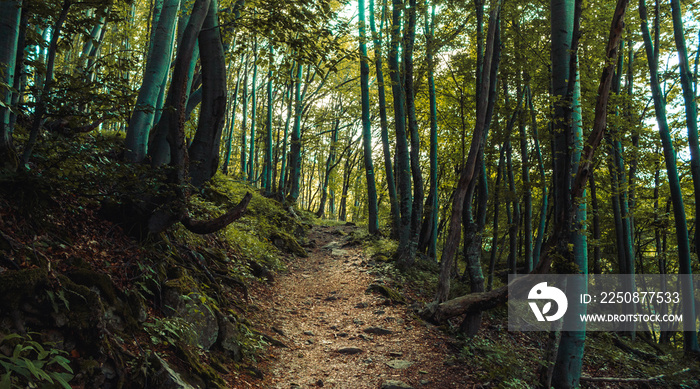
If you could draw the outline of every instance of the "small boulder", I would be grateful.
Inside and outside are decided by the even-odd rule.
[[[384,382],[383,381],[381,388],[382,389],[413,389],[413,387],[401,381],[395,380],[388,380]]]
[[[385,362],[386,365],[394,369],[405,369],[413,365],[414,363],[409,361],[397,359],[393,360],[392,360]]]
[[[396,303],[405,304],[406,302],[405,297],[397,291],[385,285],[381,285],[374,283],[367,288],[366,292],[371,293],[379,293],[388,298],[392,302]]]
[[[382,327],[368,327],[363,330],[363,332],[368,333],[380,335],[386,335],[391,334],[394,332],[390,330]]]
[[[350,355],[362,353],[364,351],[363,350],[358,348],[352,347],[344,347],[346,348],[341,348],[337,350],[338,353]]]

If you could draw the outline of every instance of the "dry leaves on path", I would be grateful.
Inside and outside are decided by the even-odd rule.
[[[475,385],[464,373],[464,366],[456,365],[448,347],[449,338],[437,329],[414,316],[405,305],[396,305],[381,295],[365,292],[370,284],[391,282],[376,275],[360,247],[343,247],[345,237],[355,226],[329,227],[316,226],[309,237],[317,243],[307,258],[294,259],[287,273],[279,276],[273,284],[258,290],[252,295],[264,316],[259,319],[268,326],[265,332],[284,343],[287,347],[271,347],[258,367],[263,373],[263,379],[246,381],[242,387],[274,388],[299,388],[318,387],[341,388],[469,388]]]

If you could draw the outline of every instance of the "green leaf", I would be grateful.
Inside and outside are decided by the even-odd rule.
[[[27,368],[32,375],[37,378],[41,378],[40,371],[34,364],[32,361],[26,358],[22,358],[23,362],[24,361]]]
[[[45,359],[49,354],[50,356],[50,352],[45,350],[40,350],[37,357],[40,361],[41,360]]]
[[[71,373],[73,373],[73,371],[69,364],[69,360],[66,358],[61,356],[57,356],[52,360],[54,361],[66,370]]]
[[[7,335],[0,341],[0,343],[3,342],[8,341],[14,339],[21,339],[21,336],[18,334],[13,334],[15,333]]]
[[[2,378],[0,378],[0,389],[11,389],[11,379],[10,374],[12,374],[8,371],[7,373],[2,376]]]
[[[58,382],[64,389],[72,389],[70,385],[67,383],[74,377],[70,374],[66,373],[55,373],[54,372],[53,377],[57,383]]]

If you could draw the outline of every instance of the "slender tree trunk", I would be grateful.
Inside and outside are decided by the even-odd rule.
[[[130,119],[125,141],[126,150],[125,159],[130,162],[142,162],[148,151],[148,140],[157,107],[158,98],[163,87],[163,81],[167,76],[169,69],[172,55],[172,44],[175,34],[175,28],[181,0],[165,0],[162,10],[154,21],[154,29],[143,81],[139,93],[134,110]]]
[[[332,171],[335,165],[337,143],[338,141],[338,135],[340,122],[340,118],[338,116],[334,121],[328,158],[327,157],[325,173],[323,180],[321,198],[320,204],[316,216],[320,219],[325,213],[326,202],[328,194],[328,187]]]
[[[272,45],[270,43],[269,52],[270,62],[268,65],[267,100],[267,115],[266,130],[267,134],[266,138],[265,159],[265,174],[263,187],[264,187],[266,195],[271,195],[273,187],[272,180],[272,150],[273,146],[272,117],[273,106],[272,75],[273,77],[272,69],[273,55],[274,53]]]
[[[52,29],[52,36],[47,55],[47,59],[45,76],[43,88],[39,95],[31,127],[29,133],[29,138],[24,148],[22,157],[19,163],[19,168],[25,168],[30,158],[43,122],[47,106],[47,100],[52,88],[55,59],[58,47],[58,42],[62,28],[67,18],[70,7],[73,4],[71,0],[64,0],[61,11]]]
[[[301,86],[303,65],[300,63],[297,64],[297,70],[295,92],[294,124],[292,129],[290,151],[290,187],[289,200],[295,203],[299,196],[299,186],[301,162],[301,115],[302,111],[301,90]]]
[[[242,103],[242,113],[241,136],[241,151],[240,155],[241,171],[241,177],[246,177],[248,169],[247,154],[247,127],[248,105],[248,54],[246,54],[244,73]]]
[[[602,273],[600,261],[601,261],[601,251],[600,247],[601,241],[601,230],[600,223],[599,208],[596,191],[596,184],[594,174],[591,174],[589,178],[589,183],[591,199],[591,204],[593,216],[593,239],[595,243],[594,245],[593,258],[593,274],[600,274]]]
[[[257,51],[258,47],[257,38],[255,38],[255,42],[253,48],[253,70],[251,94],[251,112],[250,135],[250,142],[248,162],[248,182],[255,182],[256,154],[256,149],[255,145],[256,139],[256,126],[257,106],[256,102],[257,90],[257,71],[258,67],[257,60]]]
[[[505,151],[504,143],[500,148],[500,154],[494,191],[493,212],[493,233],[492,237],[490,259],[487,291],[491,291],[493,287],[493,282],[496,260],[498,249],[499,218],[500,200],[501,199],[500,192],[500,187],[503,170]]]
[[[524,255],[525,273],[529,273],[533,269],[532,250],[532,199],[529,168],[530,169],[528,152],[529,153],[526,133],[522,115],[519,115],[520,150],[522,169],[521,176],[523,188],[523,224],[524,226],[522,235],[524,238]],[[517,94],[520,95],[520,90]]]
[[[388,61],[393,95],[395,120],[397,181],[400,211],[400,227],[398,233],[399,243],[397,251],[398,258],[410,258],[411,225],[412,199],[411,187],[410,160],[406,129],[406,115],[402,76],[399,66],[399,49],[401,38],[402,13],[404,9],[403,0],[392,0],[391,42]]]
[[[178,49],[170,87],[165,101],[163,114],[155,129],[157,133],[161,131],[167,133],[167,141],[170,147],[170,165],[175,168],[170,181],[179,185],[183,185],[187,176],[188,162],[188,156],[184,130],[184,116],[188,75],[190,65],[198,36],[209,10],[210,0],[195,0],[190,17]]]
[[[454,257],[458,247],[461,233],[462,213],[464,202],[470,182],[474,177],[476,163],[487,123],[487,106],[490,83],[492,60],[497,27],[500,12],[501,2],[497,1],[493,6],[490,15],[485,54],[484,67],[482,72],[483,76],[479,92],[481,96],[477,102],[477,119],[468,156],[466,162],[462,168],[456,191],[453,198],[452,211],[448,232],[441,259],[441,268],[435,300],[438,304],[446,300],[449,294],[451,273]]]
[[[576,147],[572,150],[569,146],[570,139],[574,140],[575,144],[580,143],[580,115],[580,104],[578,100],[578,80],[576,58],[576,45],[578,30],[578,17],[580,17],[580,1],[568,0],[551,0],[551,30],[552,40],[551,47],[553,96],[559,100],[555,104],[553,121],[554,139],[553,159],[554,163],[554,201],[555,215],[566,221],[557,227],[563,238],[561,244],[567,243],[563,250],[582,274],[586,274],[585,263],[581,263],[581,239],[574,225],[569,224],[573,212],[579,217],[582,211],[575,204],[571,204],[572,196],[571,192],[573,168],[580,158],[580,150]],[[562,331],[551,382],[555,388],[574,388],[579,386],[585,338],[585,325],[579,331]],[[573,280],[571,285],[567,285],[567,290],[585,291],[585,284]],[[569,253],[568,244],[573,244],[573,259]],[[578,317],[570,315],[572,321]],[[585,208],[582,215],[585,217]]]
[[[201,50],[202,86],[203,95],[198,127],[189,150],[190,160],[193,165],[190,170],[191,182],[195,187],[200,187],[214,175],[218,167],[221,136],[225,120],[226,110],[226,70],[224,54],[218,20],[218,0],[211,0],[209,4],[209,10],[199,35],[199,46]]]
[[[366,40],[365,12],[366,13],[364,0],[358,0],[359,13],[360,57],[362,119],[364,160],[367,188],[368,212],[369,212],[368,223],[368,227],[369,233],[374,235],[379,233],[378,220],[378,210],[376,189],[372,156],[371,124],[369,113],[369,68],[367,52],[365,40]]]
[[[510,274],[517,274],[517,269],[518,235],[520,216],[519,204],[517,200],[517,196],[514,177],[514,170],[512,160],[512,147],[510,139],[506,139],[506,167],[508,182],[509,193],[508,198],[508,202],[509,242],[509,247],[508,266]],[[509,126],[507,133],[508,135],[513,126]],[[517,116],[517,110],[513,115],[513,117]]]
[[[549,195],[547,189],[547,185],[543,159],[540,147],[538,129],[531,90],[528,84],[526,91],[531,118],[530,117],[533,136],[534,144],[538,162],[538,167],[540,174],[542,204],[540,210],[540,214],[537,231],[537,236],[533,248],[533,269],[538,263],[541,255],[543,239],[544,238],[546,223],[546,217],[548,206],[548,199]]]
[[[692,274],[690,263],[691,263],[690,250],[684,205],[676,163],[676,156],[669,129],[666,116],[666,104],[660,88],[657,68],[658,64],[658,57],[654,55],[656,49],[652,43],[647,22],[646,4],[644,0],[640,0],[639,8],[642,30],[650,73],[650,81],[657,122],[663,147],[664,156],[671,195],[677,239],[678,251],[679,274]],[[700,353],[696,331],[684,331],[684,350],[688,353]],[[682,311],[685,317],[695,318],[694,298],[683,298]],[[682,278],[681,289],[684,296],[693,296],[692,278]]]
[[[573,322],[578,327],[576,331],[562,331],[552,378],[554,388],[574,388],[579,386],[586,333],[585,323],[580,322],[579,316],[587,313],[584,305],[583,308],[573,309],[567,312],[563,320],[566,326]],[[573,264],[578,270],[577,274],[588,275],[588,256],[586,231],[586,220],[587,214],[585,197],[586,193],[584,189],[581,199],[573,204],[575,214],[574,222],[571,228],[571,241],[573,253]],[[578,171],[583,145],[583,140],[581,122],[580,85],[577,72],[572,101],[572,122],[573,142],[571,166],[572,171]],[[567,280],[567,292],[571,291],[578,294],[587,293],[587,277],[578,277]],[[581,6],[579,2],[577,8]]]
[[[20,27],[20,23],[22,11],[22,1],[0,1],[0,63],[6,66],[0,79],[0,109],[0,169],[13,172],[18,166],[17,156],[13,143],[13,126],[11,126],[11,110],[13,99],[13,93],[9,86],[14,84]]]
[[[237,72],[236,78],[236,82],[232,99],[232,109],[230,125],[228,134],[227,139],[226,151],[224,163],[222,166],[222,171],[224,174],[228,174],[228,169],[231,158],[232,149],[234,132],[235,127],[238,98],[238,93],[240,85],[241,79],[241,75],[242,63]]]
[[[416,6],[416,0],[409,0],[410,7],[407,12],[408,21],[404,35],[404,60],[402,64],[404,68],[405,99],[410,139],[410,159],[411,175],[413,183],[413,198],[411,216],[410,238],[408,249],[400,259],[399,265],[406,267],[412,265],[415,260],[423,208],[424,194],[424,186],[420,163],[420,136],[416,117],[413,56],[417,13]]]
[[[287,115],[285,123],[284,132],[282,143],[282,154],[281,159],[282,163],[280,171],[279,192],[278,194],[280,199],[284,199],[286,192],[285,188],[287,187],[287,143],[289,126],[292,115],[292,104],[291,93],[294,88],[295,84],[293,79],[294,75],[294,66],[292,66],[290,70],[290,79],[288,87],[285,94],[285,99],[287,102]]]
[[[674,31],[674,38],[678,54],[679,66],[679,70],[684,100],[686,116],[686,125],[688,133],[688,139],[691,157],[690,166],[693,182],[695,205],[695,221],[699,220],[700,216],[700,145],[698,137],[697,110],[697,105],[695,93],[693,86],[693,77],[690,70],[684,32],[683,16],[680,1],[678,0],[671,0],[672,16]],[[700,229],[696,225],[695,232],[695,249],[700,259]],[[697,61],[695,66],[698,66]]]
[[[10,112],[9,124],[7,127],[11,133],[15,126],[18,115],[18,108],[23,98],[27,77],[24,71],[25,50],[27,43],[27,28],[29,24],[29,11],[26,7],[22,7],[19,28],[19,34],[17,38],[17,51],[15,61],[14,77],[13,86],[14,90],[12,94],[11,105],[16,110]],[[18,164],[16,152],[12,143],[10,143],[9,156],[10,165],[5,165],[5,169],[15,170]],[[5,141],[4,135],[0,135],[0,170],[6,160],[3,156],[5,152]],[[7,31],[7,39],[12,39],[13,32]],[[3,107],[0,107],[0,112],[2,112]],[[0,114],[1,118],[5,114]],[[3,119],[0,123],[5,123]],[[0,134],[4,130],[0,129]],[[12,44],[11,40],[8,44]]]
[[[379,33],[377,33],[374,15],[374,0],[369,0],[369,5],[370,9],[369,18],[373,40],[375,60],[375,69],[377,81],[378,95],[378,99],[380,118],[381,137],[384,160],[385,173],[390,201],[392,224],[392,236],[397,236],[400,226],[400,214],[395,182],[391,158],[391,146],[389,142],[384,76],[382,66],[382,55],[381,51],[382,39],[381,31],[383,30],[384,22],[386,18],[387,0],[383,0],[381,19]]]

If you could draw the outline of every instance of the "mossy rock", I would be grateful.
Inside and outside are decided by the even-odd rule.
[[[406,301],[403,295],[394,289],[390,287],[383,285],[376,284],[372,284],[367,288],[366,292],[375,293],[379,293],[384,296],[388,298],[395,303],[405,304]]]
[[[37,289],[47,287],[49,283],[47,269],[43,268],[35,268],[33,269],[26,269],[15,271],[8,271],[0,274],[0,296],[3,296],[0,300],[0,306],[5,306],[11,309],[17,309],[21,301],[30,296],[38,295]]]
[[[193,278],[188,275],[186,271],[181,271],[184,269],[178,268],[178,277],[173,279],[169,279],[163,282],[162,289],[171,289],[177,291],[179,295],[188,295],[189,293],[197,290],[196,282]]]
[[[78,269],[69,272],[65,275],[77,284],[91,287],[95,287],[99,290],[102,297],[110,304],[114,304],[118,301],[117,294],[117,290],[111,279],[107,274],[101,273],[87,269]]]
[[[183,277],[173,280],[169,280],[164,283],[163,298],[164,313],[170,317],[178,317],[191,324],[195,334],[197,344],[207,350],[216,342],[219,331],[219,326],[214,312],[218,310],[214,302],[205,295],[199,293],[197,288],[190,277]]]
[[[116,287],[111,279],[107,274],[101,273],[88,269],[78,269],[65,274],[69,279],[76,284],[88,287],[92,291],[97,290],[103,303],[104,311],[104,318],[108,326],[121,331],[126,329],[132,331],[138,329],[138,308],[133,310],[127,300],[127,296]]]
[[[223,389],[227,388],[226,382],[221,378],[219,373],[210,366],[203,364],[198,354],[188,348],[181,345],[176,346],[176,354],[178,358],[182,359],[185,363],[191,367],[191,372],[205,381],[206,381],[206,388],[219,388]],[[191,377],[183,373],[183,375],[186,379]]]
[[[226,317],[220,314],[216,316],[219,323],[219,335],[217,341],[219,347],[227,352],[234,361],[239,362],[243,359],[243,345],[244,341],[243,336],[238,326],[238,322],[235,316],[231,315]]]
[[[271,236],[270,239],[274,246],[286,253],[290,253],[300,257],[307,257],[308,255],[306,251],[297,241],[294,237],[284,232],[278,231],[274,231]]]
[[[387,255],[382,253],[378,253],[373,256],[372,259],[378,262],[382,262],[387,263],[393,261],[390,255]]]

